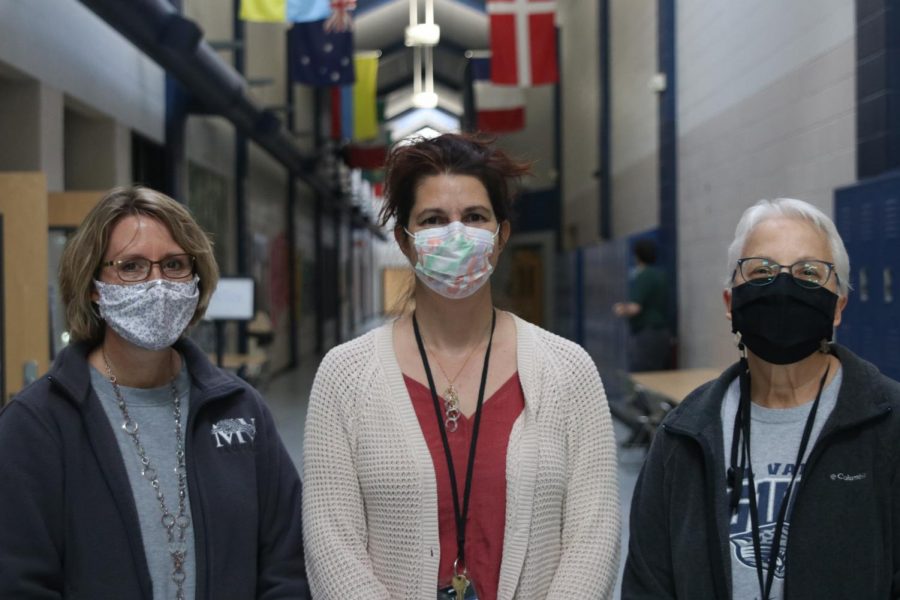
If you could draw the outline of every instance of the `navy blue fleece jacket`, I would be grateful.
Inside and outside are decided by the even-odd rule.
[[[24,390],[0,414],[0,598],[42,598],[152,600],[153,596],[132,490],[112,428],[91,386],[86,346],[77,344],[60,352],[49,373]],[[300,479],[276,431],[270,414],[258,393],[241,380],[214,367],[195,344],[183,339],[175,346],[183,356],[192,382],[186,436],[186,456],[196,549],[197,599],[224,600],[308,598],[302,543]],[[212,426],[233,419],[255,424],[255,435],[221,436]]]

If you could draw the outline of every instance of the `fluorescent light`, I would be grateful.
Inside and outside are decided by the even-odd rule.
[[[419,24],[411,25],[405,29],[405,46],[432,46],[437,45],[440,39],[440,27],[433,23],[423,23]]]
[[[420,92],[413,94],[412,101],[413,106],[420,108],[429,109],[437,107],[438,103],[438,97],[435,92]]]

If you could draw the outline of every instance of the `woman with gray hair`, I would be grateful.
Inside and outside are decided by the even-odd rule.
[[[719,377],[692,392],[665,420],[645,462],[632,499],[630,544],[623,584],[623,598],[767,598],[828,598],[883,599],[900,597],[900,451],[900,385],[845,348],[831,342],[849,293],[849,258],[833,222],[817,208],[797,199],[762,200],[743,213],[730,248],[724,301],[741,357]]]

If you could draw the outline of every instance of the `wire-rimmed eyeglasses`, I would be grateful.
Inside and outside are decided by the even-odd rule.
[[[772,283],[783,270],[787,269],[794,282],[805,288],[816,288],[825,286],[834,271],[834,263],[818,260],[802,260],[789,265],[781,265],[765,257],[748,257],[738,259],[735,276],[739,271],[744,282],[756,286],[764,286]]]
[[[151,274],[153,265],[158,265],[163,276],[169,279],[186,279],[194,274],[195,257],[189,254],[174,254],[157,261],[152,261],[143,257],[134,257],[120,260],[101,262],[101,267],[114,267],[119,278],[126,282],[141,282],[147,280]]]

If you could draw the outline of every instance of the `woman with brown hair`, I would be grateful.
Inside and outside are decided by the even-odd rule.
[[[49,373],[20,393],[0,415],[0,598],[248,599],[308,598],[303,561],[299,479],[259,394],[244,382],[214,367],[199,348],[182,335],[203,316],[219,277],[209,240],[184,206],[153,190],[137,187],[111,190],[90,213],[63,250],[59,278],[72,344],[59,353]]]
[[[603,389],[593,362],[580,347],[494,307],[488,280],[510,235],[511,184],[528,170],[488,143],[468,136],[448,134],[395,147],[388,158],[383,224],[394,223],[395,240],[415,270],[414,311],[328,353],[319,368],[311,396],[304,448],[304,518],[310,581],[315,596],[324,600],[365,599],[475,598],[482,599],[609,598],[618,566],[619,514],[615,452],[611,422]]]

